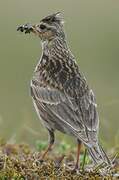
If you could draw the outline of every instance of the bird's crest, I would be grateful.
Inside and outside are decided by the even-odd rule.
[[[55,13],[46,17],[41,20],[41,21],[49,24],[54,23],[63,24],[64,22],[63,16],[61,12],[56,12],[58,13]]]

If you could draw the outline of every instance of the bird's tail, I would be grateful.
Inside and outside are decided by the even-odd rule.
[[[111,163],[111,162],[104,150],[101,145],[97,144],[95,146],[89,147],[88,146],[88,151],[90,155],[91,156],[93,161],[95,164],[99,164],[104,162],[108,165],[112,164]]]

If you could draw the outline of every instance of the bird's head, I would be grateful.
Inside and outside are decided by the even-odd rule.
[[[39,24],[35,26],[36,28],[36,30],[41,38],[41,39],[45,39],[49,40],[55,38],[57,36],[62,37],[64,36],[63,25],[63,18],[61,13],[59,12],[54,14],[53,14],[46,17],[41,20]]]
[[[24,25],[24,27],[19,25],[18,30],[25,31],[25,33],[28,33],[33,32],[41,38],[41,40],[51,40],[57,37],[62,38],[66,37],[65,36],[63,28],[63,18],[61,13],[60,12],[53,14],[46,17],[41,20],[40,23],[37,24],[32,26],[28,24]]]

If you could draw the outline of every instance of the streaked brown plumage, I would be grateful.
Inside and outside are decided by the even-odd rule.
[[[89,87],[84,76],[82,74],[67,44],[63,27],[63,20],[60,12],[52,15],[48,16],[41,20],[39,24],[32,26],[28,24],[18,27],[18,30],[23,31],[27,33],[33,32],[41,38],[43,52],[41,57],[35,69],[31,83],[31,93],[34,105],[39,117],[44,125],[47,129],[49,133],[50,141],[48,148],[44,154],[42,158],[43,158],[54,143],[54,131],[57,130],[75,137],[78,142],[78,151],[77,160],[75,168],[77,168],[79,159],[80,149],[81,142],[85,144],[93,160],[97,164],[104,161],[108,164],[111,163],[106,154],[98,142],[98,133],[99,121],[96,102],[95,101],[95,97],[93,91]]]

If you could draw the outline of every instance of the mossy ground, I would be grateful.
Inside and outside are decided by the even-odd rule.
[[[118,157],[115,161],[115,166],[108,174],[102,175],[97,171],[91,171],[89,172],[85,170],[85,168],[77,172],[72,172],[72,170],[68,167],[66,166],[70,166],[73,167],[74,163],[74,158],[75,156],[74,151],[68,151],[67,155],[64,159],[64,160],[60,162],[60,155],[63,154],[67,146],[63,145],[62,144],[59,148],[59,152],[60,150],[61,154],[52,152],[51,154],[46,157],[43,163],[42,164],[39,160],[41,155],[43,151],[39,152],[36,150],[34,150],[27,145],[25,144],[10,144],[4,143],[2,142],[0,146],[0,180],[52,180],[85,180],[92,179],[90,180],[99,179],[99,180],[106,179],[104,180],[111,179],[119,179],[119,162]],[[45,145],[44,144],[39,142],[36,146],[40,149],[44,149]],[[90,159],[86,158],[86,163],[90,163]]]

